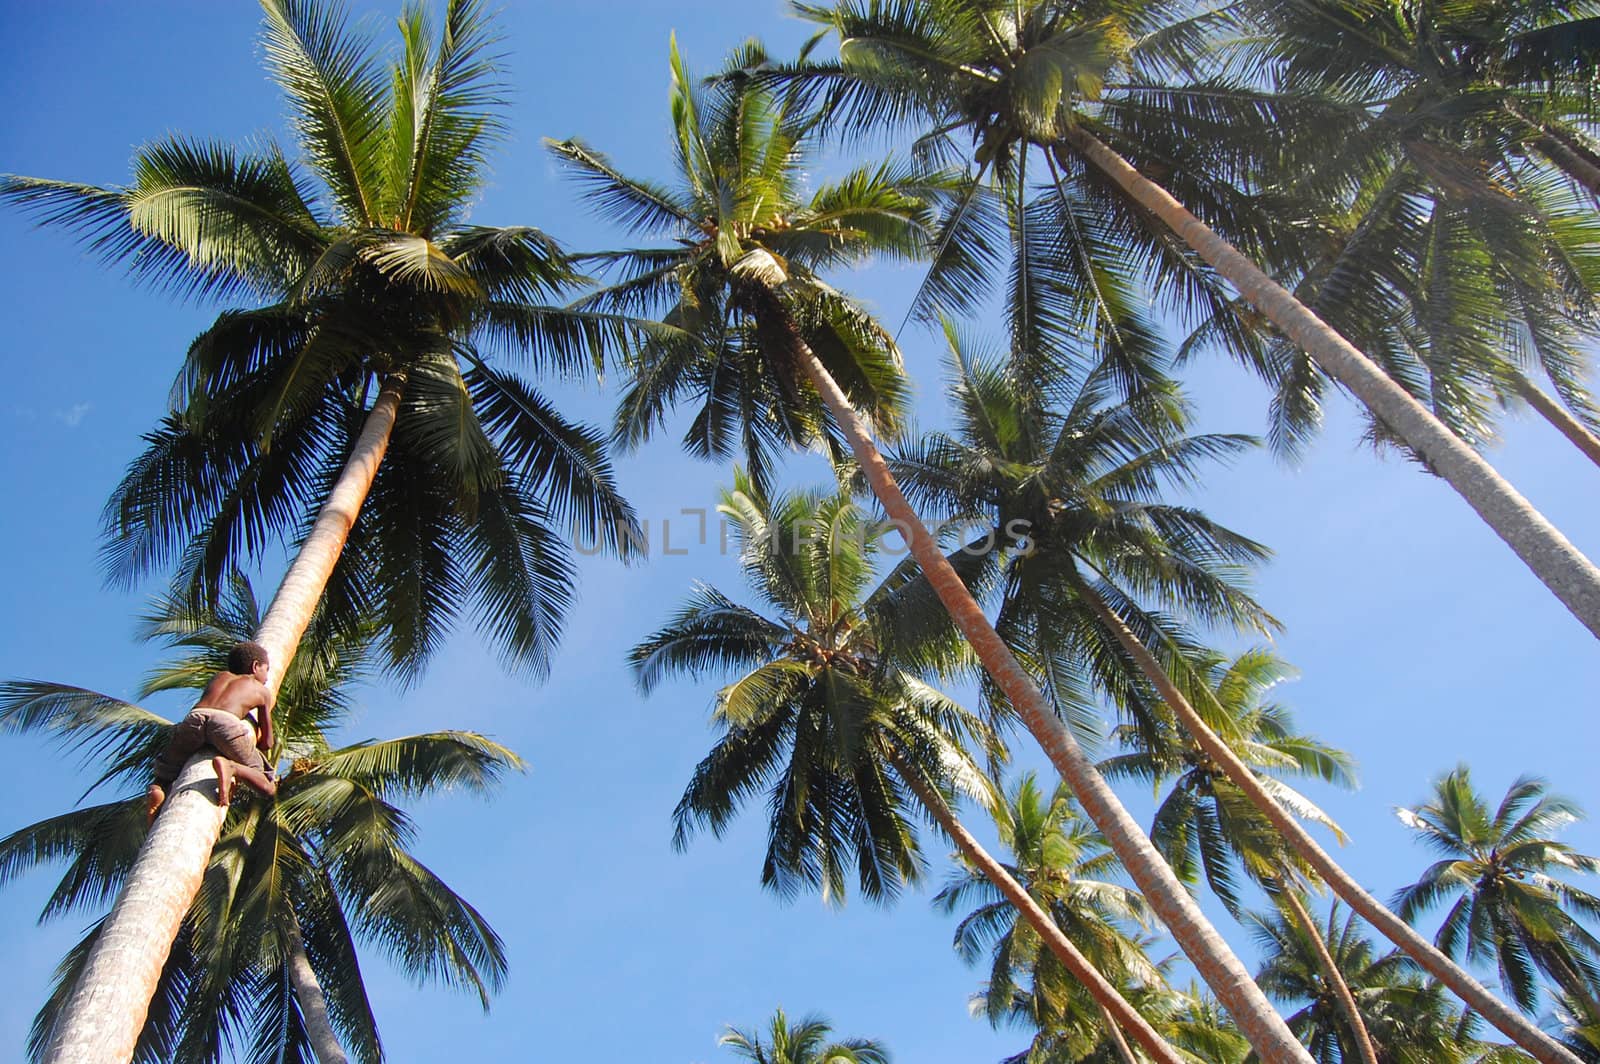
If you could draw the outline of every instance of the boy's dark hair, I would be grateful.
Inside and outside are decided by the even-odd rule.
[[[248,675],[252,673],[255,665],[269,663],[269,656],[267,650],[256,642],[240,642],[230,652],[228,660],[229,671],[237,674]]]

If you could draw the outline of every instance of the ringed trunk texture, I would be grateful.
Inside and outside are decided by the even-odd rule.
[[[43,1059],[44,1064],[125,1064],[130,1060],[175,935],[198,889],[227,811],[215,804],[214,752],[204,748],[184,767],[143,845],[114,906],[63,1009]],[[398,413],[402,381],[391,379],[383,388],[308,537],[275,596],[255,639],[269,651],[271,669],[267,685],[275,695],[384,456]]]
[[[1566,407],[1519,373],[1514,377],[1513,384],[1518,394],[1536,411],[1596,465],[1600,465],[1600,439],[1568,411]]]
[[[1255,775],[1197,713],[1161,665],[1116,612],[1080,580],[1074,586],[1121,645],[1127,651],[1201,749],[1219,765],[1229,780],[1264,814],[1296,853],[1303,857],[1341,900],[1508,1037],[1544,1064],[1580,1064],[1577,1058],[1522,1015],[1489,992],[1485,987],[1370,894],[1324,850],[1293,815],[1266,792]]]
[[[1477,453],[1385,374],[1382,369],[1186,209],[1162,187],[1142,176],[1128,161],[1079,126],[1067,133],[1065,141],[1113,179],[1130,197],[1162,221],[1236,288],[1240,295],[1297,344],[1332,378],[1351,391],[1378,419],[1424,458],[1473,508],[1591,633],[1600,639],[1600,570],[1551,524]]]
[[[1309,937],[1325,977],[1352,1032],[1361,1061],[1365,1064],[1380,1064],[1368,1030],[1360,1014],[1350,987],[1329,951],[1318,926],[1304,906],[1298,894],[1291,885],[1284,883],[1278,894],[1294,920]]]
[[[307,955],[297,918],[291,913],[287,933],[289,952],[285,959],[288,977],[301,1013],[307,1035],[319,1064],[348,1064],[348,1059],[342,1048],[332,1025],[325,996]]]
[[[891,754],[900,775],[969,861],[995,885],[1062,963],[1094,998],[1107,1024],[1108,1036],[1120,1046],[1123,1057],[1131,1064],[1137,1064],[1120,1032],[1124,1027],[1160,1064],[1185,1064],[1184,1058],[1167,1043],[1075,946],[1054,921],[1005,868],[988,853],[962,823],[937,791],[932,789],[895,754]]]
[[[1148,839],[1000,637],[901,492],[867,428],[831,374],[791,328],[797,363],[819,393],[846,437],[876,497],[908,540],[911,550],[939,598],[974,649],[987,672],[1001,688],[1157,914],[1266,1064],[1313,1064],[1311,1058]]]

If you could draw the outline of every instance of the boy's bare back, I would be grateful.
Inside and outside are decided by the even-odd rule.
[[[197,702],[195,708],[209,708],[221,710],[243,719],[253,710],[267,706],[271,699],[266,685],[251,675],[243,675],[224,671],[218,673],[207,685]]]

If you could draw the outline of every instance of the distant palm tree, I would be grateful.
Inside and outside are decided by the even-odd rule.
[[[621,277],[586,305],[623,314],[658,313],[678,334],[645,348],[618,420],[623,438],[643,438],[679,400],[692,396],[701,403],[685,443],[707,457],[744,449],[756,487],[766,483],[766,453],[773,444],[831,441],[828,418],[848,444],[860,473],[905,540],[939,600],[1180,944],[1233,1008],[1259,1015],[1280,1044],[1292,1042],[1242,964],[1165,866],[1133,819],[1006,645],[895,481],[871,433],[897,430],[905,383],[891,337],[856,304],[820,278],[819,270],[861,261],[871,253],[909,256],[925,252],[936,202],[946,195],[945,183],[888,166],[858,170],[807,195],[802,180],[819,117],[794,113],[759,80],[738,77],[738,71],[767,61],[761,48],[749,44],[734,55],[730,73],[703,92],[673,51],[671,97],[677,183],[670,188],[620,174],[604,156],[573,140],[551,146],[589,187],[588,197],[606,216],[662,242],[656,247],[606,253]]]
[[[1250,1044],[1213,998],[1200,996],[1192,989],[1187,992],[1164,985],[1127,987],[1128,998],[1178,1052],[1186,1064],[1242,1064],[1259,1059],[1252,1055]],[[1144,1058],[1131,1056],[1124,1045],[1108,1035],[1105,1025],[1090,1027],[1057,1010],[1050,995],[1037,993],[1033,987],[1015,986],[1006,1018],[1012,1025],[1030,1028],[1035,1032],[1027,1048],[1003,1060],[1002,1064],[1127,1064]],[[988,1010],[1001,1008],[986,989],[974,1004]]]
[[[968,862],[1023,919],[1056,961],[1157,1060],[1177,1064],[1179,1059],[1026,888],[983,848],[952,811],[951,796],[964,792],[993,807],[995,799],[966,745],[976,744],[1001,757],[988,726],[918,676],[967,663],[958,635],[909,560],[872,589],[873,563],[887,528],[869,522],[847,495],[800,494],[767,500],[743,476],[720,508],[737,522],[744,572],[777,616],[768,618],[704,586],[670,623],[634,648],[630,660],[645,691],[670,674],[734,673],[738,677],[718,692],[716,718],[721,734],[712,752],[701,761],[674,814],[678,847],[701,825],[719,835],[748,799],[765,790],[770,811],[763,883],[785,895],[819,887],[825,899],[843,900],[848,866],[854,865],[862,894],[881,901],[921,878],[923,863],[910,813],[917,804],[955,843]],[[977,583],[985,559],[957,553]]]
[[[1107,880],[1120,869],[1104,842],[1072,807],[1070,792],[1062,784],[1047,796],[1030,773],[1023,775],[993,811],[1001,844],[1012,856],[1005,868],[1104,977],[1133,1001],[1144,988],[1164,988],[1164,977],[1144,953],[1144,943],[1129,929],[1153,924],[1149,908],[1136,890]],[[970,908],[956,929],[955,947],[970,965],[989,955],[990,971],[983,997],[992,1025],[1011,1021],[1018,995],[1027,995],[1057,1035],[1070,1026],[1086,1041],[1111,1043],[1129,1064],[1135,1064],[1131,1050],[1108,1013],[1092,1000],[987,876],[970,866],[956,872],[934,898],[934,904],[949,914]]]
[[[737,1056],[754,1064],[889,1064],[891,1057],[887,1048],[875,1040],[858,1038],[837,1042],[829,1041],[832,1032],[827,1020],[812,1014],[791,1025],[782,1009],[778,1009],[769,1022],[769,1040],[764,1042],[760,1033],[728,1027],[718,1041],[719,1045],[730,1047]]]
[[[241,796],[230,811],[198,897],[184,918],[132,1057],[141,1063],[214,1061],[229,1044],[256,1059],[303,1059],[309,1049],[322,1064],[345,1061],[345,1049],[364,1064],[375,1064],[384,1057],[357,956],[357,940],[382,948],[415,979],[471,988],[486,1005],[507,970],[502,942],[484,918],[413,855],[410,819],[397,802],[459,787],[486,794],[501,774],[523,763],[508,749],[470,732],[441,732],[330,748],[325,735],[348,715],[350,687],[370,672],[367,642],[357,633],[306,643],[283,683],[277,709],[278,755],[290,762],[275,803]],[[145,832],[141,794],[172,727],[165,719],[118,699],[62,684],[14,681],[0,686],[0,731],[43,733],[64,747],[83,750],[105,768],[92,787],[128,788],[130,795],[40,821],[0,839],[0,882],[39,865],[65,860],[69,866],[44,910],[45,919],[97,909],[121,889]],[[226,663],[228,650],[259,623],[258,607],[246,581],[235,578],[215,611],[196,612],[169,598],[145,623],[144,635],[175,647],[181,655],[153,672],[140,695],[200,689]],[[101,918],[65,958],[29,1036],[30,1059],[41,1057],[79,973],[105,924]]]
[[[1466,1021],[1439,984],[1421,979],[1409,959],[1397,951],[1378,958],[1353,914],[1340,923],[1335,902],[1324,925],[1307,927],[1289,918],[1256,916],[1251,922],[1265,958],[1258,977],[1269,994],[1285,1003],[1305,1003],[1289,1017],[1290,1026],[1305,1040],[1319,1064],[1339,1064],[1356,1059],[1355,1040],[1337,989],[1327,976],[1321,954],[1331,955],[1343,980],[1350,988],[1382,1064],[1446,1064],[1482,1059],[1486,1046],[1469,1035],[1471,1023]],[[1313,933],[1322,940],[1320,945],[1310,940]]]
[[[1399,808],[1396,815],[1443,859],[1428,867],[1418,881],[1395,894],[1399,913],[1409,920],[1455,898],[1434,940],[1442,950],[1475,961],[1494,960],[1506,991],[1518,1006],[1531,1013],[1540,1002],[1536,970],[1593,1015],[1600,1016],[1600,939],[1581,921],[1600,917],[1600,898],[1556,877],[1562,873],[1600,873],[1600,858],[1578,853],[1552,835],[1581,816],[1579,808],[1567,799],[1549,794],[1545,781],[1527,775],[1516,780],[1493,812],[1473,788],[1468,767],[1460,766],[1435,782],[1431,800],[1414,808]]]
[[[1100,767],[1109,777],[1131,777],[1158,786],[1170,779],[1173,786],[1154,814],[1151,836],[1173,867],[1191,883],[1203,877],[1231,914],[1240,917],[1239,873],[1255,881],[1300,929],[1321,963],[1322,971],[1346,1017],[1353,1055],[1365,1064],[1379,1064],[1376,1050],[1336,961],[1325,949],[1302,897],[1302,880],[1315,876],[1274,827],[1191,738],[1169,724],[1152,728],[1126,724],[1117,730],[1122,743],[1135,751],[1103,760]],[[1252,650],[1229,660],[1213,652],[1198,653],[1193,664],[1192,701],[1208,706],[1211,720],[1276,801],[1303,819],[1325,826],[1343,842],[1344,832],[1318,806],[1276,777],[1294,775],[1353,788],[1356,779],[1348,754],[1296,731],[1287,707],[1266,700],[1269,691],[1289,672],[1286,665],[1268,650]]]
[[[617,336],[615,323],[551,303],[578,278],[555,242],[535,228],[472,226],[467,217],[505,123],[495,29],[480,0],[449,0],[437,34],[417,4],[400,19],[401,48],[390,58],[320,0],[263,0],[265,60],[285,95],[304,170],[272,142],[245,148],[172,136],[138,150],[130,186],[109,188],[22,176],[0,180],[0,198],[81,235],[92,250],[137,278],[180,293],[241,299],[193,342],[174,390],[176,408],[153,433],[108,506],[111,568],[128,578],[176,562],[202,599],[211,599],[229,568],[288,540],[297,546],[292,564],[257,634],[280,678],[321,600],[329,624],[376,616],[389,665],[413,676],[468,604],[507,662],[537,671],[546,668],[574,589],[569,530],[623,555],[632,552],[634,516],[615,488],[598,434],[569,422],[521,377],[486,361],[494,349],[529,352],[540,369],[580,374]],[[62,1039],[106,1044],[113,1056],[130,1053],[164,956],[201,882],[208,848],[180,845],[187,838],[215,839],[224,814],[189,785],[212,772],[207,758],[186,769],[107,928],[61,1030]]]
[[[1245,77],[1213,75],[1201,51],[1218,25],[1231,28],[1237,13],[1148,0],[1126,3],[1044,0],[926,0],[916,3],[852,0],[818,3],[793,0],[795,11],[838,35],[840,59],[772,72],[807,98],[825,97],[832,131],[845,135],[916,130],[924,153],[945,162],[968,155],[979,173],[990,167],[1021,185],[1028,155],[1043,156],[1053,185],[1072,181],[1080,213],[1095,219],[1093,227],[1135,245],[1151,270],[1184,300],[1203,303],[1219,296],[1211,270],[1368,408],[1373,416],[1444,477],[1590,631],[1600,638],[1600,570],[1470,448],[1365,355],[1261,269],[1298,256],[1293,228],[1264,219],[1256,189],[1263,158],[1284,147],[1274,127],[1293,121],[1300,101],[1261,90]],[[1050,234],[1070,255],[1078,234]],[[1347,44],[1345,55],[1361,54],[1362,44]]]

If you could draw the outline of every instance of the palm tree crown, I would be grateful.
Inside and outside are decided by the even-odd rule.
[[[1519,777],[1493,811],[1473,788],[1469,770],[1462,765],[1436,782],[1431,800],[1414,808],[1399,808],[1396,815],[1442,858],[1427,868],[1417,882],[1398,891],[1395,901],[1399,914],[1408,920],[1454,898],[1434,940],[1448,954],[1496,962],[1503,986],[1519,1007],[1532,1013],[1540,1000],[1535,972],[1543,972],[1561,992],[1585,1004],[1591,1013],[1600,1016],[1600,941],[1581,920],[1600,917],[1600,898],[1556,877],[1559,873],[1600,873],[1600,858],[1581,854],[1551,836],[1582,815],[1573,802],[1547,792],[1547,783],[1535,777]]]
[[[757,81],[732,75],[704,89],[693,81],[673,42],[671,102],[674,179],[670,186],[621,174],[606,157],[577,139],[548,143],[553,154],[575,175],[596,212],[640,235],[668,243],[587,256],[613,273],[616,282],[585,299],[585,306],[658,318],[680,332],[645,344],[618,414],[618,436],[633,443],[645,439],[675,404],[691,397],[699,406],[684,441],[691,453],[710,458],[740,450],[754,485],[769,488],[774,448],[828,443],[837,457],[841,450],[818,398],[801,374],[795,344],[802,343],[817,355],[853,403],[882,433],[895,433],[906,391],[898,351],[891,337],[854,301],[828,284],[821,274],[875,256],[906,258],[922,254],[933,226],[932,199],[944,194],[944,183],[891,164],[861,167],[808,192],[804,176],[814,160],[819,114],[797,112]],[[728,65],[734,71],[765,62],[765,52],[754,41],[735,52]]]
[[[1150,646],[1187,645],[1177,621],[1186,614],[1204,621],[1264,629],[1276,623],[1244,590],[1246,567],[1267,554],[1263,547],[1211,520],[1195,508],[1163,501],[1163,488],[1197,483],[1205,461],[1229,457],[1252,444],[1246,436],[1189,433],[1187,407],[1169,384],[1118,400],[1107,368],[1056,384],[1052,402],[1039,395],[1030,383],[978,354],[952,328],[946,333],[951,344],[957,426],[954,434],[934,433],[900,449],[892,466],[909,495],[978,528],[967,533],[994,549],[1005,565],[1004,596],[995,627],[1019,653],[1034,662],[1059,710],[1088,732],[1097,727],[1097,711],[1089,687],[1094,684],[1146,721],[1155,718],[1142,682],[1089,603],[1091,594],[1111,606]]]
[[[214,602],[229,569],[304,531],[344,461],[380,386],[404,392],[389,452],[329,588],[328,623],[377,617],[389,665],[413,675],[469,603],[508,663],[539,669],[546,664],[572,593],[573,565],[562,534],[579,534],[626,555],[634,516],[615,488],[598,433],[568,421],[523,378],[488,361],[499,352],[528,352],[538,370],[577,374],[619,337],[620,324],[547,303],[579,280],[556,243],[537,228],[471,225],[467,212],[485,182],[489,153],[505,129],[496,36],[480,0],[450,0],[436,34],[421,5],[409,6],[400,22],[402,50],[388,63],[333,8],[310,0],[263,0],[265,57],[288,102],[299,161],[269,139],[243,148],[173,136],[138,150],[132,183],[119,189],[13,176],[0,183],[0,197],[81,235],[90,248],[139,279],[170,290],[249,303],[225,312],[192,343],[173,391],[174,404],[107,505],[108,569],[123,580],[175,562],[202,599]]]
[[[1241,912],[1239,872],[1274,889],[1295,888],[1302,866],[1273,827],[1193,740],[1170,722],[1163,721],[1154,729],[1124,724],[1115,735],[1133,751],[1108,758],[1099,765],[1110,778],[1135,778],[1158,786],[1170,779],[1172,788],[1156,809],[1151,835],[1172,867],[1192,883],[1203,874],[1212,890],[1234,916]],[[1266,696],[1290,670],[1271,652],[1259,648],[1229,659],[1204,651],[1193,658],[1190,699],[1277,801],[1301,817],[1331,829],[1342,841],[1343,831],[1314,803],[1276,777],[1288,775],[1353,787],[1356,777],[1348,754],[1296,731],[1289,709]]]
[[[1164,987],[1164,979],[1130,929],[1151,926],[1150,909],[1136,890],[1111,881],[1119,866],[1096,831],[1075,811],[1069,789],[1059,783],[1051,794],[1043,791],[1032,773],[1023,774],[993,810],[1001,842],[1013,858],[1005,867],[1100,972],[1126,995],[1145,987]],[[1104,1016],[989,879],[969,867],[956,871],[934,899],[935,906],[952,913],[976,905],[962,917],[955,935],[955,947],[969,964],[992,952],[990,974],[982,996],[992,1024],[1011,1020],[1019,998],[1028,998],[1028,1013],[1057,1029],[1069,1026],[1097,1040],[1106,1036]]]
[[[848,496],[804,493],[766,500],[743,475],[721,507],[738,525],[744,570],[755,590],[778,615],[770,617],[737,603],[712,587],[702,587],[668,624],[634,648],[629,659],[643,690],[672,674],[737,674],[737,678],[718,692],[714,720],[722,736],[698,767],[674,814],[676,844],[683,846],[697,826],[720,833],[748,798],[765,789],[772,812],[762,882],[784,895],[819,887],[826,899],[843,901],[850,864],[866,898],[887,899],[922,876],[924,862],[909,813],[906,774],[927,790],[945,792],[953,780],[969,791],[979,786],[977,769],[963,742],[993,742],[982,722],[918,677],[919,670],[956,660],[952,625],[932,605],[932,593],[909,561],[872,589],[872,563],[885,530],[865,519]]]
[[[825,1019],[816,1015],[809,1015],[792,1024],[783,1010],[778,1009],[769,1023],[768,1040],[764,1041],[760,1033],[729,1027],[719,1039],[719,1045],[727,1046],[740,1058],[755,1064],[889,1064],[891,1056],[882,1043],[869,1039],[850,1039],[836,1042],[830,1041],[831,1027]]]
[[[1382,1061],[1397,1064],[1432,1064],[1480,1059],[1484,1046],[1469,1036],[1475,1023],[1465,1019],[1439,984],[1421,979],[1407,958],[1396,952],[1377,957],[1354,914],[1340,922],[1337,902],[1316,929],[1357,1003],[1357,1008]],[[1305,927],[1281,917],[1252,917],[1253,930],[1265,956],[1258,979],[1270,995],[1283,1002],[1300,1006],[1289,1018],[1290,1025],[1308,1045],[1319,1064],[1336,1064],[1357,1059],[1352,1033]]]

